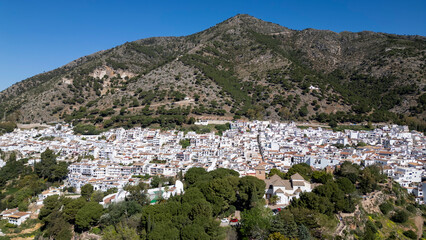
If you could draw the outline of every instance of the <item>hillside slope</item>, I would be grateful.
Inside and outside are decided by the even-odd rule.
[[[158,37],[129,42],[114,48],[83,57],[55,70],[34,76],[16,84],[0,93],[0,114],[6,113],[10,119],[22,122],[45,122],[63,120],[87,123],[95,123],[102,127],[160,124],[164,126],[179,124],[193,121],[191,117],[209,116],[213,117],[288,120],[316,120],[322,122],[337,122],[390,121],[410,124],[420,130],[424,129],[426,102],[425,88],[426,38],[421,36],[402,36],[382,33],[364,32],[335,32],[311,29],[293,30],[246,15],[238,15],[204,31],[184,37]]]

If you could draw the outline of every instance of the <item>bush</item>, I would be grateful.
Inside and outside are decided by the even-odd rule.
[[[380,229],[383,227],[382,223],[379,221],[375,221],[374,223],[377,228]]]
[[[10,228],[17,228],[17,225],[9,223],[8,222],[5,226],[5,227]]]
[[[416,207],[410,204],[410,206],[409,204],[406,208],[406,210],[412,213],[415,213],[416,211]]]
[[[0,122],[0,134],[1,132],[5,132],[9,133],[14,131],[14,129],[18,126],[15,123],[11,122]]]
[[[98,235],[102,232],[101,231],[98,227],[93,227],[95,228],[92,228],[90,232]]]
[[[86,125],[80,124],[76,126],[75,125],[74,130],[73,128],[75,134],[90,135],[97,135],[101,133],[101,131],[97,129],[96,128],[94,125]]]
[[[183,139],[181,140],[180,140],[179,144],[181,145],[183,149],[188,148],[186,147],[190,146],[190,139]]]
[[[414,231],[411,230],[403,232],[403,235],[409,238],[413,239],[417,239],[417,235]]]
[[[407,212],[403,210],[397,210],[395,214],[392,216],[391,220],[398,223],[405,223],[408,219],[409,216]]]
[[[385,215],[391,211],[393,210],[393,208],[392,204],[386,202],[381,204],[380,203],[379,207],[382,213]]]

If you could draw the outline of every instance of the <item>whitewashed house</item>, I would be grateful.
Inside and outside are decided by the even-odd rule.
[[[24,222],[30,217],[31,213],[29,212],[18,212],[8,216],[8,222],[11,224],[17,225],[18,226],[22,224]]]
[[[278,198],[277,205],[288,205],[293,198],[298,198],[301,192],[308,192],[312,191],[310,182],[306,181],[300,174],[296,173],[297,174],[292,175],[290,180],[286,180],[282,179],[277,175],[273,175],[271,178],[264,180],[266,184],[265,197],[267,201],[272,197],[276,195]]]
[[[1,212],[0,215],[0,219],[7,220],[9,216],[14,214],[18,212],[19,212],[18,208],[14,208],[12,209],[7,209]]]

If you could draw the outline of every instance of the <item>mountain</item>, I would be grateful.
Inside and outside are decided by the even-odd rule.
[[[294,120],[315,120],[321,122],[390,122],[409,124],[419,130],[425,130],[426,88],[426,38],[422,36],[407,36],[370,32],[335,32],[315,29],[293,30],[246,15],[237,15],[204,31],[183,37],[156,37],[134,41],[78,59],[57,69],[23,80],[0,93],[0,116],[6,112],[8,119],[21,122],[46,122],[64,120],[76,123],[94,123],[101,127],[159,124],[164,127],[191,123],[195,118],[205,117],[229,119],[243,117],[253,119]]]

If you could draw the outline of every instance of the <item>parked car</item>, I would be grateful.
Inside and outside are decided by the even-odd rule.
[[[229,223],[229,219],[225,218],[224,218],[220,220],[222,221],[220,222],[225,223]]]
[[[232,223],[237,223],[238,221],[238,219],[234,218],[232,219],[231,220]]]

